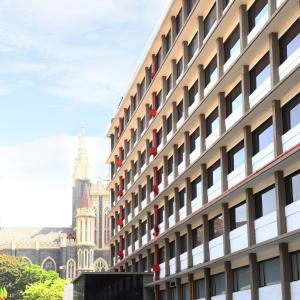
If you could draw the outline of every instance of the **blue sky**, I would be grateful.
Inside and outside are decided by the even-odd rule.
[[[80,125],[85,124],[88,137],[87,142],[92,168],[92,178],[95,180],[106,173],[104,162],[107,151],[104,137],[111,118],[128,84],[163,13],[170,1],[162,0],[72,0],[0,0],[0,190],[0,226],[32,225],[68,225],[70,221],[72,167]]]

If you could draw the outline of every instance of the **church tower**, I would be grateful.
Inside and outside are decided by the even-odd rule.
[[[85,131],[82,126],[80,134],[77,153],[75,158],[73,174],[72,200],[72,227],[75,231],[76,221],[76,214],[77,210],[80,206],[80,204],[82,197],[85,185],[89,185],[90,179],[90,166],[88,158],[87,150],[85,144],[84,137]]]

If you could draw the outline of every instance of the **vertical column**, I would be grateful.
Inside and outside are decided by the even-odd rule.
[[[149,212],[147,212],[147,241],[149,242],[151,239],[151,213]]]
[[[230,241],[229,237],[230,227],[230,219],[229,212],[228,203],[223,203],[222,206],[223,225],[224,231],[224,245],[223,243],[224,251],[224,255],[226,255],[230,253]]]
[[[191,224],[187,224],[187,252],[188,268],[189,268],[193,267],[193,263],[192,250],[192,228]]]
[[[147,128],[149,126],[150,118],[150,105],[147,103],[145,107],[145,127]]]
[[[217,66],[218,76],[219,80],[223,75],[224,71],[224,49],[223,38],[219,37],[216,42],[217,42]],[[220,0],[217,0],[217,4],[219,1]]]
[[[270,61],[271,81],[271,86],[274,87],[279,81],[279,74],[280,56],[280,52],[279,46],[278,33],[272,32],[269,36],[269,53]]]
[[[246,198],[247,214],[248,242],[248,246],[251,246],[255,244],[255,229],[254,225],[255,217],[255,203],[254,198],[253,191],[251,188],[247,188],[245,192],[246,194]]]
[[[284,176],[283,171],[280,170],[275,172],[275,184],[276,202],[277,218],[277,222],[278,236],[287,232],[286,218],[285,213],[285,197],[286,199],[285,187]]]
[[[202,205],[203,205],[207,204],[208,200],[207,192],[208,186],[208,178],[206,164],[201,164],[201,169],[202,187]]]
[[[151,76],[150,71],[148,67],[145,67],[145,89],[147,89],[150,84],[151,80]]]
[[[204,27],[203,16],[198,16],[198,42],[199,48],[200,50],[203,45],[204,37]]]
[[[161,46],[162,61],[165,59],[166,55],[166,36],[164,35],[162,35],[161,40],[162,48]]]
[[[125,250],[124,248],[125,256],[126,258],[128,255],[128,241],[129,243],[128,238],[128,231],[125,231],[125,236],[124,240],[125,239],[124,241],[125,247],[124,246]]]
[[[137,96],[138,102],[140,102],[142,97],[141,92],[141,85],[139,84],[137,84]]]
[[[175,261],[176,273],[180,272],[180,232],[175,232]]]
[[[185,167],[187,168],[190,164],[190,140],[189,131],[185,131],[184,134],[184,147],[185,163]]]
[[[130,149],[132,150],[134,146],[134,138],[133,140],[134,134],[134,130],[132,127],[130,130]]]
[[[177,178],[178,174],[178,146],[179,145],[175,144],[173,146],[173,168],[174,178]]]
[[[130,120],[133,115],[134,111],[134,98],[132,95],[130,98],[130,118],[129,118]]]
[[[276,0],[268,0],[268,12],[269,18],[273,15],[276,10]]]
[[[192,274],[188,274],[188,281],[190,292],[190,299],[194,299],[194,275]]]
[[[244,4],[239,7],[239,13],[240,23],[239,21],[240,27],[240,35],[241,47],[241,51],[242,51],[246,48],[247,44],[248,26],[248,19],[247,6]]]
[[[217,20],[220,20],[222,16],[223,12],[223,8],[224,10],[223,5],[224,7],[223,2],[223,0],[216,0],[216,6],[217,16]]]
[[[205,144],[206,134],[206,125],[205,116],[204,114],[200,114],[199,118],[200,122],[200,152],[201,154],[205,152],[206,148],[206,142]]]
[[[150,157],[151,154],[150,153],[150,142],[148,138],[146,141],[146,165],[150,164],[149,163]]]
[[[163,185],[165,189],[168,185],[168,171],[167,173],[168,166],[167,168],[168,164],[168,158],[169,157],[165,156],[163,158]]]
[[[208,215],[204,215],[202,216],[203,228],[203,244],[204,258],[204,262],[208,262],[209,260],[209,228]]]
[[[177,299],[175,300],[181,300],[183,299],[182,294],[181,279],[182,278],[176,278],[176,289],[177,293],[176,293],[177,295]]]
[[[165,146],[167,142],[167,119],[165,115],[162,118],[162,144]]]
[[[232,300],[233,286],[233,276],[231,266],[231,262],[229,261],[225,261],[224,265],[225,271],[225,284],[226,296],[226,300]]]
[[[132,272],[137,272],[138,270],[136,268],[136,259],[132,259]]]
[[[171,18],[171,40],[172,46],[175,42],[177,34],[176,27],[176,18],[177,17],[173,16]]]
[[[205,293],[206,297],[205,298],[206,300],[210,300],[210,270],[209,268],[205,268],[204,271],[204,275],[205,289]]]
[[[141,173],[141,151],[138,151],[137,167],[137,172],[139,176]]]
[[[228,173],[228,160],[226,146],[222,146],[220,149],[220,153],[221,171],[221,189],[222,193],[228,189],[228,181],[227,177]]]
[[[273,129],[273,133],[274,149],[275,157],[283,153],[282,135],[283,133],[283,124],[280,100],[273,100],[272,103],[272,117]]]
[[[243,109],[243,114],[244,114],[249,110],[250,106],[249,102],[250,90],[250,76],[249,67],[248,65],[244,65],[242,69],[242,95],[243,101],[242,105]]]
[[[250,253],[249,256],[249,269],[250,277],[251,295],[251,299],[254,300],[258,300],[259,298],[258,293],[259,281],[259,274],[258,269],[257,258],[255,253]]]
[[[182,45],[183,47],[183,72],[184,74],[187,70],[188,66],[188,43],[187,41],[183,41]]]
[[[198,86],[200,102],[202,101],[204,97],[205,81],[205,77],[204,66],[202,65],[198,65]]]
[[[114,250],[114,246],[112,243],[110,246],[110,266],[114,266],[114,263],[113,258],[115,253]]]
[[[170,266],[169,262],[170,258],[170,248],[169,239],[167,238],[164,239],[165,247],[165,267],[166,277],[170,275]]]
[[[291,291],[290,287],[291,277],[291,265],[290,258],[288,250],[288,244],[286,243],[280,243],[279,245],[279,249],[280,269],[280,276],[281,284],[282,296],[282,300],[287,300],[291,299]]]
[[[152,263],[151,258],[151,249],[147,249],[147,271],[150,272],[151,272],[151,267]]]
[[[138,234],[139,248],[142,247],[142,221],[140,218],[138,221]]]
[[[218,109],[219,121],[220,135],[222,135],[226,130],[225,124],[226,114],[226,109],[225,94],[224,92],[220,92],[218,95]]]
[[[188,120],[187,119],[189,115],[188,109],[189,107],[189,95],[188,86],[184,86],[183,89],[183,112],[184,120]]]
[[[177,130],[177,123],[178,119],[177,108],[176,102],[172,102],[172,130],[173,134],[175,134]]]
[[[249,126],[245,126],[243,130],[244,132],[244,144],[245,152],[244,150],[245,158],[245,175],[248,176],[252,173],[252,159],[253,153],[252,138],[251,127]]]
[[[138,187],[138,210],[141,211],[142,209],[142,187],[140,184]]]
[[[188,14],[188,0],[182,0],[182,11],[183,19],[183,23],[187,20]]]
[[[114,129],[114,148],[117,144],[118,140],[118,129],[116,126]]]
[[[187,216],[191,214],[192,213],[191,200],[192,200],[191,197],[192,197],[191,192],[192,192],[191,189],[191,180],[188,176],[185,180],[186,197],[186,206]]]
[[[135,200],[134,202],[135,199],[135,194],[133,193],[131,193],[131,206],[132,218],[136,217],[135,216],[135,205],[134,207],[135,203],[134,204]]]
[[[165,196],[164,199],[164,223],[165,227],[164,227],[166,231],[169,227],[169,205],[168,196]]]
[[[138,117],[137,120],[137,139],[139,140],[141,136],[141,130],[142,132],[141,127],[141,118]]]
[[[176,60],[174,59],[172,59],[172,84],[173,90],[176,86],[177,74],[177,67]]]
[[[151,185],[151,182],[150,175],[147,175],[146,182],[146,203],[149,204],[150,202]]]
[[[174,196],[175,212],[174,210],[175,218],[175,222],[176,224],[179,220],[179,208],[180,210],[179,205],[179,189],[176,187],[174,190]]]
[[[166,102],[167,90],[167,81],[166,76],[163,76],[162,79],[162,103],[165,103]]]

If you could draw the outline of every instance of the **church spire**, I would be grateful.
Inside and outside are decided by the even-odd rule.
[[[89,164],[87,150],[85,144],[85,138],[84,140],[85,132],[85,128],[86,127],[82,126],[81,127],[79,138],[78,147],[77,153],[75,159],[73,175],[73,182],[74,184],[76,180],[89,180],[90,165]]]

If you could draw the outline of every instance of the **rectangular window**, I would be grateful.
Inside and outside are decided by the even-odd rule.
[[[196,99],[198,92],[198,80],[196,80],[193,85],[189,90],[189,106],[190,106],[198,99]]]
[[[204,20],[204,37],[206,37],[210,31],[214,24],[216,20],[216,5],[215,3],[207,15]]]
[[[170,300],[176,300],[177,298],[177,292],[176,287],[172,287],[171,289],[170,287]]]
[[[244,143],[242,140],[238,145],[234,146],[228,153],[228,172],[229,174],[240,166],[244,164],[245,158],[244,147]]]
[[[162,166],[159,170],[158,168],[157,175],[157,180],[158,184],[162,183],[163,175],[163,168]]]
[[[182,286],[182,299],[185,300],[190,300],[190,288],[188,283],[184,284]]]
[[[198,47],[198,31],[194,36],[190,42],[188,46],[188,61],[190,61],[191,60],[198,49],[199,45]]]
[[[198,0],[187,0],[187,10],[188,16],[192,10],[194,6],[197,1]]]
[[[186,252],[187,252],[187,236],[186,234],[180,237],[180,254],[182,254]]]
[[[128,233],[128,234],[127,238],[128,236],[127,241],[127,246],[130,246],[131,244],[132,239],[131,236],[132,238],[132,233]]]
[[[176,37],[180,31],[182,27],[183,20],[181,19],[183,19],[182,16],[182,10],[181,8],[176,17]]]
[[[177,61],[176,68],[176,79],[178,79],[183,72],[183,60],[182,56],[178,62]]]
[[[138,161],[134,162],[133,166],[133,170],[131,171],[133,171],[133,175],[134,177],[137,173],[137,162]]]
[[[269,52],[267,52],[259,61],[250,71],[250,93],[253,93],[266,79],[270,77],[270,69],[269,56]]]
[[[169,159],[168,157],[167,166],[167,174],[170,175],[173,171],[173,157],[172,155]]]
[[[292,174],[286,177],[285,177],[286,197],[286,203],[287,205],[296,201],[299,201],[300,199],[300,171],[298,170]]]
[[[159,146],[162,142],[162,128],[160,128],[157,132],[157,146]]]
[[[171,47],[171,31],[170,29],[166,36],[166,53],[168,53]]]
[[[140,91],[141,99],[143,97],[146,89],[145,82],[145,78],[143,78],[142,82],[140,84]]]
[[[167,93],[168,95],[171,90],[172,88],[172,74],[170,74],[167,79]]]
[[[141,166],[143,166],[146,162],[146,151],[144,150],[141,154]]]
[[[230,215],[230,230],[233,230],[238,228],[246,224],[247,222],[247,216],[246,203],[245,201],[231,208],[230,209],[229,211]]]
[[[222,235],[223,235],[224,231],[223,230],[223,216],[221,215],[218,216],[210,220],[209,221],[209,240],[212,240]]]
[[[210,288],[211,296],[215,296],[225,294],[225,277],[224,273],[222,273],[215,275],[211,276],[210,281]]]
[[[174,258],[175,256],[176,251],[175,244],[175,240],[172,241],[172,243],[171,241],[169,245],[170,249],[170,259]]]
[[[135,130],[134,129],[132,138],[133,144],[137,141],[137,130]]]
[[[250,278],[249,267],[247,266],[244,267],[236,269],[233,270],[233,286],[234,292],[236,292],[250,289]]]
[[[273,142],[273,130],[272,119],[270,118],[252,132],[253,156],[265,148]]]
[[[142,222],[142,227],[141,225],[142,229],[141,227],[142,236],[146,235],[147,231],[147,221],[143,221],[145,222]]]
[[[146,126],[145,121],[145,115],[142,119],[141,117],[140,125],[141,123],[140,127],[141,125],[141,134],[145,129]]]
[[[297,95],[291,100],[282,107],[283,131],[283,133],[285,133],[296,126],[300,123],[300,93]]]
[[[167,134],[171,132],[172,128],[172,112],[167,118],[166,123],[167,121]]]
[[[125,123],[127,124],[130,119],[130,104],[129,107],[124,110],[125,112]]]
[[[169,217],[173,215],[174,213],[174,198],[171,198],[168,203],[169,205]]]
[[[217,76],[217,56],[215,55],[214,57],[206,67],[204,71],[205,83],[205,87],[207,87],[210,82]]]
[[[146,199],[146,186],[145,184],[142,188],[141,192],[142,200]]]
[[[159,264],[163,263],[164,261],[165,263],[165,254],[164,247],[160,248],[159,247],[158,256],[159,260]]]
[[[237,25],[233,31],[224,43],[224,62],[227,62],[230,57],[239,49],[239,25]]]
[[[134,241],[137,241],[138,239],[138,227],[134,228]]]
[[[164,208],[162,205],[162,207],[158,209],[158,224],[162,223],[164,219]]]
[[[185,197],[186,199],[186,193],[185,188],[180,191],[179,192],[179,208],[181,208],[185,206],[186,201]]]
[[[197,147],[197,143],[199,147],[200,145],[200,135],[199,128],[195,128],[197,129],[195,130],[194,131],[190,136],[190,153],[192,153]]]
[[[259,262],[259,277],[260,287],[268,286],[281,283],[280,282],[280,268],[279,257],[271,259],[265,261]]]
[[[276,200],[275,189],[274,185],[271,186],[265,189],[254,195],[255,197],[255,215],[256,219],[257,219],[270,213],[274,212],[276,209]]]
[[[156,71],[159,70],[160,67],[162,62],[161,48],[160,48],[156,55]]]
[[[182,100],[178,103],[177,108],[177,120],[180,120],[183,116],[183,100]]]
[[[300,251],[296,251],[298,252],[291,253],[291,260],[292,266],[291,264],[292,274],[292,281],[296,281],[300,280]]]
[[[297,20],[287,31],[280,39],[279,41],[280,51],[280,65],[297,50],[300,46],[300,22],[298,18]]]
[[[249,7],[248,14],[248,22],[249,26],[248,31],[249,32],[255,27],[266,13],[268,13],[268,6],[267,4],[268,0],[256,0],[250,8]]]
[[[195,228],[192,231],[192,248],[195,248],[200,245],[203,244],[203,227],[201,226],[199,226]]]
[[[218,108],[216,108],[206,119],[206,137],[207,137],[214,131],[219,129],[219,123],[218,112]]]
[[[158,109],[161,107],[162,103],[162,94],[161,89],[157,94],[156,98],[156,102],[157,108]]]
[[[167,300],[167,295],[166,290],[160,290],[159,297],[160,300]]]
[[[195,280],[194,283],[194,287],[195,299],[201,299],[206,297],[205,290],[205,280],[203,279],[198,279],[200,280]]]
[[[212,166],[208,168],[207,172],[208,178],[208,188],[209,188],[221,180],[221,175],[220,160],[217,161],[217,162],[212,165]]]
[[[184,144],[183,144],[177,149],[178,155],[178,163],[179,165],[182,161],[183,163],[184,157]]]
[[[242,98],[241,83],[238,83],[234,88],[234,89],[230,91],[230,93],[226,96],[225,100],[226,104],[226,117],[227,117],[232,114],[235,110],[242,106]]]
[[[146,272],[147,270],[147,257],[143,257],[142,262],[142,268],[143,272]]]
[[[201,197],[201,191],[202,193],[201,184],[201,176],[199,176],[191,182],[191,200],[195,199],[199,197]]]
[[[230,0],[223,0],[223,8],[224,10],[227,6],[229,4]]]
[[[134,194],[133,199],[134,206],[135,208],[138,207],[138,194]]]

